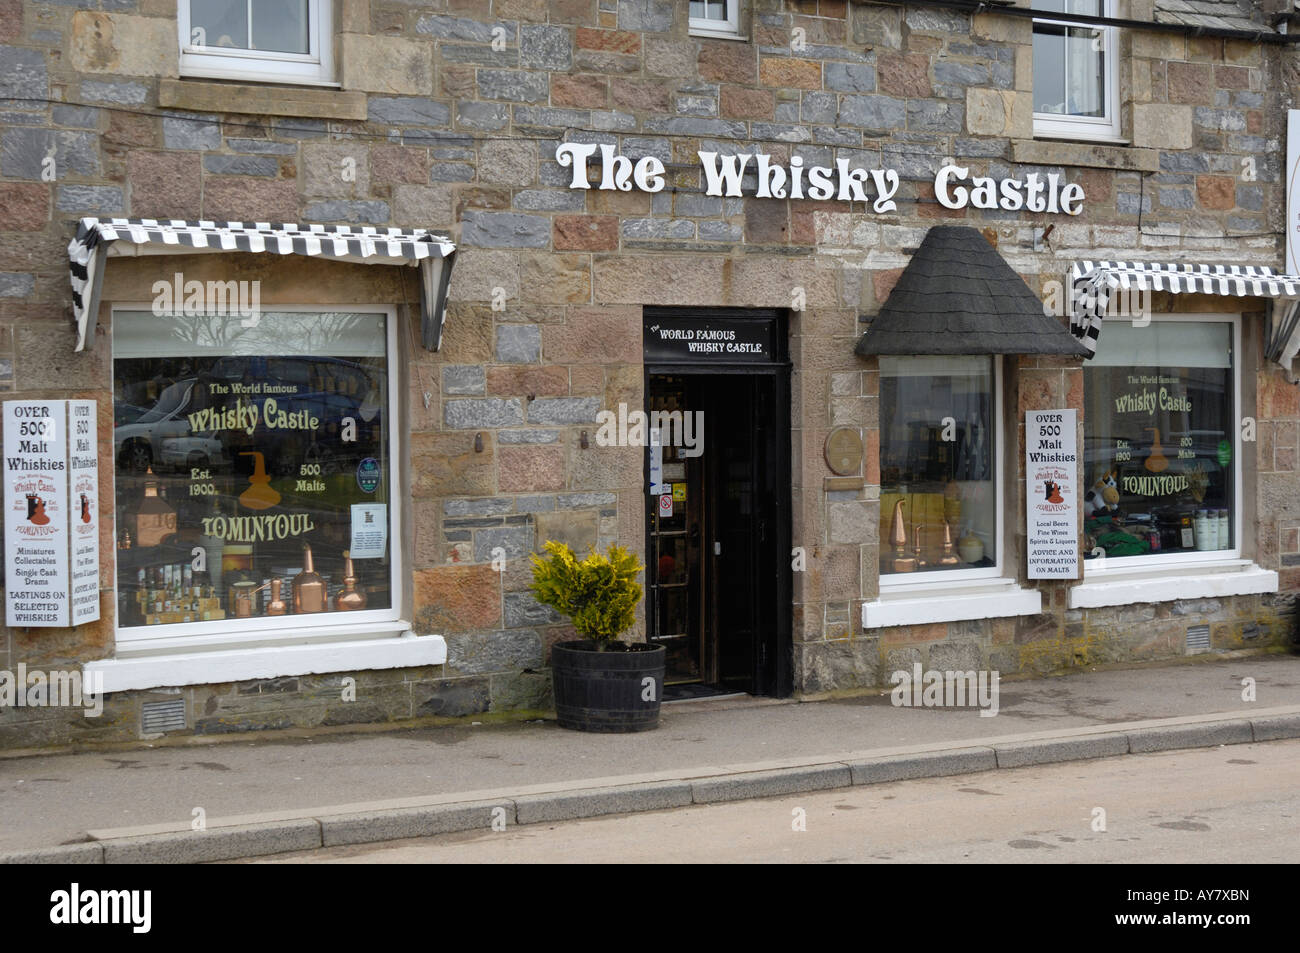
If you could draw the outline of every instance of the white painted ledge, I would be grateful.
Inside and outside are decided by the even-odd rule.
[[[882,592],[878,602],[864,603],[862,609],[863,629],[1039,614],[1041,610],[1041,593],[1035,589],[1022,589],[1009,580],[962,587],[938,586],[895,588]]]
[[[1277,572],[1264,569],[1247,560],[1233,560],[1220,563],[1184,567],[1152,572],[1124,574],[1095,574],[1069,590],[1069,608],[1097,608],[1133,604],[1278,592],[1279,583]]]
[[[89,662],[82,667],[85,675],[102,675],[102,692],[113,692],[327,673],[426,666],[445,663],[447,655],[446,641],[439,635],[418,636],[407,634],[402,636],[309,644],[157,655],[146,655]]]

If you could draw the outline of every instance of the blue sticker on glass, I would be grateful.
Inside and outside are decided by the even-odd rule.
[[[367,457],[360,461],[357,467],[356,478],[359,488],[366,493],[373,493],[381,483],[381,470],[379,464],[375,458]]]

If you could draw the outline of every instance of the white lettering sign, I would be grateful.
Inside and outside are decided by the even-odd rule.
[[[894,169],[867,169],[851,165],[848,159],[837,159],[834,168],[818,165],[806,166],[802,156],[792,156],[787,167],[774,163],[771,156],[763,153],[730,154],[701,150],[697,154],[704,177],[704,195],[719,197],[743,197],[746,176],[753,177],[752,195],[758,198],[830,200],[870,203],[877,214],[896,211],[900,177]],[[934,183],[935,199],[948,209],[974,208],[1078,216],[1086,195],[1081,185],[1061,181],[1060,173],[1027,173],[1023,179],[970,178],[970,168],[949,164],[938,170]],[[563,167],[572,167],[570,189],[633,190],[655,193],[665,188],[664,163],[650,155],[635,162],[617,153],[611,144],[565,143],[558,145],[554,158]],[[589,171],[589,162],[598,162],[599,170],[594,178]]]

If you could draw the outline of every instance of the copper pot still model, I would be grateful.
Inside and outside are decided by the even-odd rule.
[[[241,581],[233,584],[230,588],[230,609],[234,617],[239,618],[251,617],[254,613],[255,600],[254,596],[264,588],[251,581]]]
[[[906,528],[902,513],[905,500],[901,497],[895,504],[891,526],[890,540],[895,552],[892,564],[894,572],[912,572],[917,570],[917,559],[905,555],[908,543]]]
[[[367,601],[366,594],[357,588],[358,579],[355,574],[353,561],[349,551],[344,551],[344,587],[335,598],[335,608],[340,611],[353,611],[365,608]]]
[[[289,609],[288,604],[281,598],[282,590],[282,580],[278,578],[270,580],[271,599],[267,606],[266,613],[269,616],[278,616],[287,614]]]
[[[943,525],[943,549],[942,554],[938,562],[940,566],[951,566],[960,564],[961,560],[954,550],[954,544],[950,525],[946,520]]]
[[[310,545],[304,545],[304,561],[303,570],[294,577],[292,583],[292,600],[294,613],[310,613],[326,611],[327,606],[326,587],[323,578],[314,571],[313,557]]]

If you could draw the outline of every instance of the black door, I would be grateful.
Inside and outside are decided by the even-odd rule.
[[[666,682],[682,695],[720,691],[784,696],[791,691],[790,498],[788,365],[770,364],[647,365],[647,410],[702,414],[702,438],[697,449],[668,446],[661,448],[661,482],[651,494],[649,480],[655,450],[647,450],[647,618],[650,638],[668,647]]]

